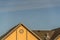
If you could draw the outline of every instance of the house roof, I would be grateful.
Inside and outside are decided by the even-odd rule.
[[[54,32],[49,30],[50,31],[46,30],[33,30],[34,34],[35,33],[43,40],[45,39],[47,34],[49,34],[47,35],[51,38]]]
[[[53,31],[55,31],[50,40],[51,40],[55,39],[59,34],[60,36],[60,28],[57,28],[52,30]]]
[[[0,39],[4,38],[6,35],[9,34],[12,30],[14,31],[17,28],[18,25],[21,25],[24,26],[24,28],[26,28],[30,33],[33,34],[35,37],[39,39],[41,38],[43,40],[46,38],[47,33],[50,39],[50,40],[53,40],[55,37],[57,37],[60,33],[59,31],[60,31],[60,28],[54,29],[53,30],[30,30],[23,25],[23,24],[19,24],[15,26],[11,29],[10,30],[0,37]],[[13,30],[14,29],[14,30]]]
[[[57,29],[49,30],[32,30],[33,32],[37,34],[40,38],[44,40],[46,37],[45,36],[48,32],[50,39],[48,40],[54,40],[59,34],[60,36],[60,28],[55,28]]]
[[[17,27],[18,29],[19,25],[21,25],[26,29],[34,36],[39,40],[40,38],[30,30],[22,24],[19,24],[17,25],[10,29],[10,30],[0,37],[0,39],[4,38],[5,36],[9,36],[12,32],[16,30]]]

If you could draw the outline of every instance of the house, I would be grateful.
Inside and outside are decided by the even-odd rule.
[[[27,27],[22,24],[19,24],[15,26],[6,33],[0,37],[0,40],[60,40],[60,28],[58,28],[51,30],[31,30],[27,28]]]
[[[40,40],[40,38],[34,33],[22,24],[19,24],[17,25],[8,31],[7,33],[2,36],[1,35],[1,40]]]

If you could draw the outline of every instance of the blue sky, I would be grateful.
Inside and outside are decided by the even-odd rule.
[[[22,23],[28,27],[28,28],[32,29],[36,30],[34,29],[39,30],[49,30],[60,27],[60,0],[0,0],[0,35],[1,35],[5,33],[11,28],[18,24],[18,23]]]

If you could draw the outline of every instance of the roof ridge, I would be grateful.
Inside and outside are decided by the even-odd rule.
[[[21,25],[26,29],[32,34],[34,35],[32,36],[34,36],[38,39],[40,39],[37,35],[30,30],[21,23],[19,23],[19,24],[13,27],[7,32],[3,35],[2,34],[1,39],[3,39],[8,36],[14,31],[16,30],[14,29],[16,29],[20,26],[18,25],[22,26]]]

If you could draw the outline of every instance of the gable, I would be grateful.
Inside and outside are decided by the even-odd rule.
[[[18,28],[17,29],[17,40],[26,40],[26,31],[27,31],[22,25]]]
[[[40,36],[38,36],[33,32],[26,27],[22,24],[22,25],[27,31],[27,35],[29,33],[33,36],[39,40],[42,39],[38,37]]]
[[[19,40],[19,39],[23,40],[26,40],[27,39],[27,35],[31,35],[31,37],[35,38],[35,39],[39,40],[40,39],[36,36],[38,35],[36,35],[27,28],[22,24],[19,24],[19,25],[13,28],[9,33],[5,35],[2,39],[3,40],[3,39],[6,40],[10,39],[11,40],[11,36],[13,39],[14,40],[18,39]],[[24,36],[24,37],[23,38],[23,36]],[[23,39],[21,39],[21,38],[22,38]],[[28,36],[28,37],[29,37],[29,36]]]
[[[33,34],[25,27],[23,25],[17,29],[17,40],[21,40],[19,39],[24,40],[33,40],[31,39],[35,40],[38,40],[38,38]]]

